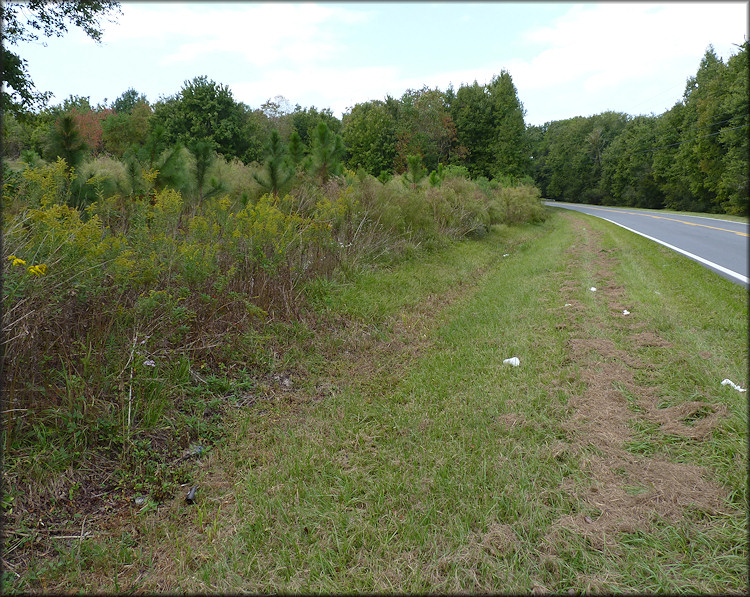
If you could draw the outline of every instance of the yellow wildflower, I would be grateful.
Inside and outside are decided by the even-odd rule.
[[[26,265],[26,261],[19,258],[14,255],[12,255],[8,257],[8,261],[12,261],[12,266],[21,266]]]
[[[27,268],[29,272],[37,276],[45,275],[46,273],[46,265],[44,264],[39,264],[37,265],[31,266]]]

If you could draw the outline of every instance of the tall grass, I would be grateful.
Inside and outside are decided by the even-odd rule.
[[[374,178],[347,172],[322,186],[299,174],[286,195],[263,194],[252,178],[253,167],[215,158],[206,176],[222,193],[201,201],[190,184],[179,183],[182,191],[162,186],[158,170],[138,170],[103,156],[70,171],[64,161],[25,167],[4,188],[3,299],[4,383],[4,441],[10,457],[40,429],[56,429],[56,441],[72,446],[68,427],[85,429],[58,467],[62,469],[85,451],[105,446],[127,455],[139,434],[175,425],[170,417],[186,394],[185,384],[209,375],[261,367],[273,321],[296,322],[305,306],[307,282],[355,270],[364,265],[405,256],[418,248],[486,232],[492,224],[538,219],[544,214],[537,191],[530,187],[484,189],[470,180],[454,176],[435,188],[406,188],[398,177],[384,184]],[[183,151],[188,170],[191,156]]]

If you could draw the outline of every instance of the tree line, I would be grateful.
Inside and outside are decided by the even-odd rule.
[[[724,63],[711,46],[707,49],[695,75],[689,78],[682,99],[661,115],[630,116],[624,113],[612,112],[551,122],[541,126],[530,126],[527,131],[532,147],[532,175],[546,198],[571,202],[748,215],[748,42]]]
[[[339,143],[340,163],[353,171],[361,170],[382,180],[407,171],[410,156],[416,156],[424,169],[437,172],[439,165],[463,167],[471,177],[522,177],[529,174],[531,162],[522,106],[509,73],[503,71],[487,85],[463,85],[456,91],[425,88],[407,91],[400,97],[358,103],[339,119],[327,108],[292,106],[287,99],[277,95],[256,109],[236,100],[228,87],[202,76],[186,81],[179,92],[152,104],[137,90],[130,88],[112,102],[93,106],[87,97],[71,96],[60,104],[22,115],[7,114],[2,145],[4,156],[32,163],[41,158],[49,162],[61,156],[74,168],[86,159],[104,155],[129,161],[136,155],[151,166],[166,149],[180,144],[195,153],[197,146],[206,147],[229,160],[237,159],[246,164],[262,163],[283,144],[292,157],[313,151],[321,122]]]

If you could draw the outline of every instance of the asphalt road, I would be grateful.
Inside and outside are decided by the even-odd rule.
[[[750,231],[748,224],[718,219],[665,213],[655,210],[640,210],[549,201],[547,205],[579,211],[605,219],[679,252],[700,263],[724,277],[748,288],[748,235]]]

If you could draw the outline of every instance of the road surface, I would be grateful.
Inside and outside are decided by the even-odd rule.
[[[720,219],[664,213],[656,210],[647,210],[599,206],[549,201],[547,205],[574,210],[603,218],[683,254],[736,283],[748,287],[748,236],[750,232],[748,224]]]

